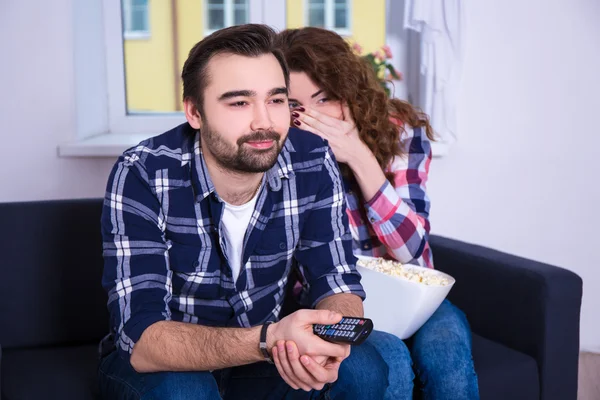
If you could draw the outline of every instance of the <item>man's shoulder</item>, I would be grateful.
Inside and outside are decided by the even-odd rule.
[[[154,171],[162,169],[180,168],[189,162],[193,153],[193,146],[195,135],[195,131],[190,127],[188,123],[184,123],[164,133],[154,137],[149,138],[126,150],[119,161],[129,166],[135,165],[142,168],[147,171]]]
[[[307,131],[295,128],[290,128],[288,135],[288,144],[286,147],[289,152],[291,158],[294,163],[298,163],[316,161],[321,161],[321,164],[325,158],[328,157],[329,149],[327,142],[320,137]]]

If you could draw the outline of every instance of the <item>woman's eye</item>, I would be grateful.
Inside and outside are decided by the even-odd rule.
[[[322,98],[317,102],[320,103],[325,103],[329,101],[329,99],[327,98]]]
[[[289,108],[292,109],[296,108],[300,105],[297,102],[291,101],[287,104],[289,104]]]

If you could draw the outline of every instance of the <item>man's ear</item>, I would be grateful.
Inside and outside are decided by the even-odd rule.
[[[202,119],[200,113],[193,100],[189,98],[184,100],[184,109],[186,118],[191,127],[197,130],[201,129],[202,125]]]

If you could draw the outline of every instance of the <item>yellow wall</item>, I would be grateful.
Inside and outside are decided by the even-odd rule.
[[[351,18],[351,29],[352,35],[347,39],[351,42],[357,41],[363,48],[363,52],[371,52],[377,50],[385,44],[385,0],[350,0]],[[305,13],[307,0],[287,0],[286,7],[288,28],[299,28],[305,26]]]
[[[204,16],[205,9],[203,0],[178,0],[177,10],[178,18],[178,72],[181,76],[181,71],[191,49],[198,42],[204,37]],[[183,90],[182,83],[179,81],[179,105],[181,105],[181,94]],[[183,109],[180,106],[179,110]]]
[[[153,111],[162,112],[175,110],[174,79],[171,22],[171,16],[170,1],[164,0],[149,0],[150,35],[149,39],[130,39],[124,41],[124,53],[126,69],[127,104],[129,112],[144,111]]]

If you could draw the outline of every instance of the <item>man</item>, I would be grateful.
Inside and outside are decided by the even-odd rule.
[[[320,138],[299,130],[288,138],[289,114],[287,95],[289,76],[282,54],[273,47],[274,31],[262,25],[246,25],[219,30],[197,44],[191,51],[182,71],[186,123],[125,152],[116,164],[109,178],[102,219],[105,265],[103,284],[109,295],[112,335],[107,339],[99,373],[102,396],[107,399],[278,398],[304,396],[340,398],[381,398],[387,386],[387,365],[369,342],[355,348],[323,341],[312,333],[312,324],[334,324],[344,316],[362,316],[364,293],[354,263],[340,175],[330,150]],[[279,319],[290,272],[296,265],[306,284],[309,303],[315,310],[301,310]]]

